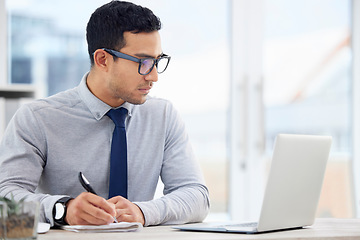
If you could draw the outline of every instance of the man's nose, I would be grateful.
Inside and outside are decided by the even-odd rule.
[[[158,74],[156,66],[154,66],[150,73],[146,75],[145,76],[145,80],[155,82],[159,81],[158,80]]]

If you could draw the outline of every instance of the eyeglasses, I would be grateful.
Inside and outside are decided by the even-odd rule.
[[[157,70],[159,74],[164,72],[166,69],[168,65],[171,58],[171,57],[165,54],[163,54],[158,58],[138,58],[116,51],[111,49],[103,48],[101,48],[113,56],[124,59],[139,63],[138,72],[141,75],[146,75],[150,73],[154,67],[155,65]]]

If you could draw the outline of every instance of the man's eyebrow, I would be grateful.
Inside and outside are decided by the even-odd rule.
[[[153,56],[143,53],[139,53],[134,55],[141,58],[158,58],[164,55],[164,53],[162,53],[157,56]]]

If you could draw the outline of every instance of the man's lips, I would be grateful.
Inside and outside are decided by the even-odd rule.
[[[152,87],[145,87],[137,89],[143,94],[148,94],[150,92],[151,88]]]

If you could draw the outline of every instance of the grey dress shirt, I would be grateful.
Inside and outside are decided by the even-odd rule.
[[[13,195],[17,200],[26,197],[27,201],[34,200],[40,202],[40,221],[45,221],[53,224],[52,208],[55,202],[62,197],[69,196],[74,198],[84,191],[78,179],[78,172],[83,172],[97,193],[104,198],[108,199],[109,176],[111,143],[114,124],[106,114],[111,107],[100,100],[91,93],[87,87],[86,81],[87,73],[78,87],[57,94],[53,96],[24,105],[18,110],[9,124],[3,137],[0,147],[0,195],[9,197]],[[143,105],[122,104],[128,111],[126,126],[128,150],[128,199],[139,206],[145,216],[145,226],[163,224],[176,224],[202,221],[208,213],[209,207],[208,191],[205,185],[199,166],[195,160],[183,123],[171,104],[167,100],[149,97]],[[153,200],[159,176],[164,184],[163,197]]]

